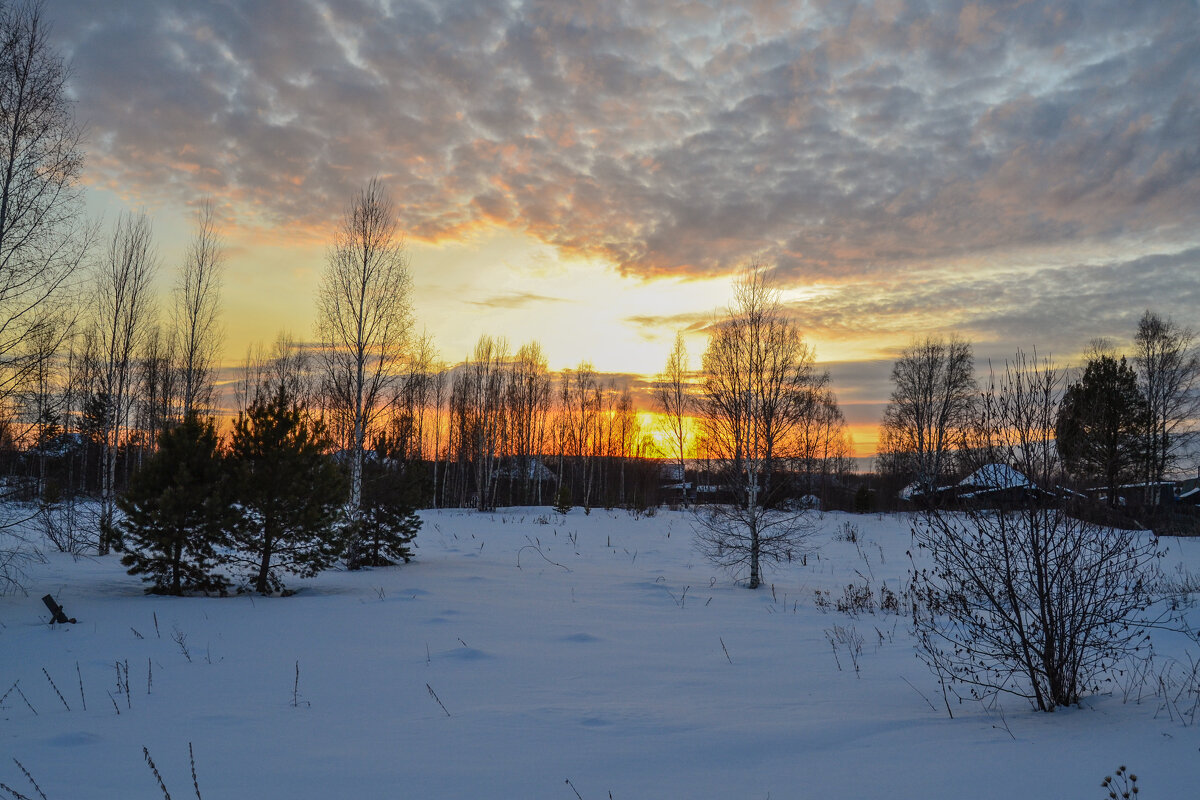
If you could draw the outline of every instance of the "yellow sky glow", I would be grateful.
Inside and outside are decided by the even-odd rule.
[[[730,298],[730,277],[641,279],[622,275],[613,266],[591,258],[573,257],[528,235],[492,226],[470,230],[461,240],[408,241],[416,331],[431,334],[443,360],[451,365],[467,358],[480,335],[505,336],[512,350],[534,339],[542,345],[552,370],[572,369],[587,360],[597,372],[632,374],[650,378],[662,369],[676,332],[720,314]],[[325,247],[320,233],[306,229],[295,231],[225,223],[227,270],[222,294],[224,338],[221,361],[226,368],[240,366],[251,347],[270,344],[283,332],[302,342],[313,337],[315,295],[325,263]],[[161,319],[167,319],[169,293],[190,234],[191,210],[168,206],[147,206],[159,240]],[[840,337],[808,338],[820,361],[849,361],[878,358],[886,346],[903,343],[865,331],[841,331]],[[831,296],[841,289],[833,283],[784,290],[782,301],[797,306]],[[877,436],[873,423],[850,425],[857,456],[871,455]],[[137,206],[135,202],[92,186],[92,205],[102,209]],[[698,369],[707,338],[702,331],[684,331],[692,369]],[[643,428],[662,446],[663,433],[652,408],[645,408]]]

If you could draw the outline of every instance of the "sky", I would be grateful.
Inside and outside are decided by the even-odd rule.
[[[284,330],[308,338],[327,244],[350,197],[377,175],[396,199],[408,244],[417,318],[450,363],[463,359],[481,333],[541,342],[555,370],[589,360],[600,371],[648,376],[662,368],[677,330],[686,331],[694,366],[705,346],[704,329],[729,299],[731,276],[751,261],[770,265],[783,298],[832,377],[861,453],[871,449],[894,355],[915,337],[956,332],[973,341],[980,366],[1024,348],[1073,364],[1095,337],[1126,341],[1146,308],[1200,328],[1200,6],[1193,0],[1042,2],[523,2],[48,0],[53,40],[73,66],[71,90],[87,130],[88,211],[109,223],[124,209],[145,209],[155,220],[166,288],[183,253],[194,208],[207,196],[218,204],[228,248],[224,309],[226,362]]]

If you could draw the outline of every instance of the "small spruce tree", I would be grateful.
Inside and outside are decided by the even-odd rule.
[[[243,575],[257,592],[267,594],[284,588],[279,573],[286,572],[309,578],[332,565],[340,553],[341,541],[335,523],[346,497],[346,486],[328,451],[331,445],[322,422],[313,419],[281,386],[270,399],[260,398],[236,419],[229,449],[241,517],[230,533],[237,549],[226,560]]]
[[[132,478],[129,489],[117,502],[125,517],[119,524],[126,552],[122,559],[130,574],[143,575],[145,580],[152,583],[146,592],[177,595],[190,591],[223,592],[229,581],[215,571],[218,563],[217,547],[225,542],[224,532],[235,518],[229,499],[218,437],[212,422],[191,418],[160,435],[158,450]]]
[[[562,484],[556,494],[555,503],[553,507],[556,512],[563,515],[567,514],[572,509],[572,498],[570,490],[566,484]]]
[[[414,498],[418,496],[420,487],[416,464],[401,465],[386,457],[378,448],[373,457],[363,463],[362,505],[355,535],[350,537],[353,544],[344,555],[346,566],[351,569],[374,566],[389,566],[401,561],[408,563],[413,555],[411,545],[422,523],[415,510]]]

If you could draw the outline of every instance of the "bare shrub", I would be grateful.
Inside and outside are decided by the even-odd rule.
[[[860,659],[862,654],[863,638],[852,626],[842,626],[836,625],[824,631],[827,640],[831,646],[839,672],[843,669],[839,653],[844,654],[849,660],[857,676],[860,676]]]
[[[821,589],[814,589],[814,606],[823,613],[827,613],[832,604],[830,597],[829,592]]]
[[[74,555],[81,555],[96,544],[93,533],[95,526],[91,523],[90,516],[81,511],[74,497],[60,502],[48,502],[40,505],[36,520],[36,524],[45,540],[58,551]]]
[[[859,531],[856,525],[850,522],[843,522],[834,536],[834,540],[855,543],[859,542]]]
[[[785,562],[807,555],[816,549],[812,541],[816,533],[816,526],[809,514],[773,510],[757,506],[745,507],[713,504],[699,508],[696,513],[694,528],[699,552],[713,563],[739,573],[749,573],[749,587],[761,585],[761,565]]]
[[[1108,798],[1112,799],[1137,797],[1139,790],[1137,783],[1137,776],[1127,770],[1126,766],[1121,765],[1116,772],[1114,776],[1106,776],[1102,782],[1101,787],[1106,790]]]
[[[1058,471],[1053,435],[1061,387],[1061,374],[1046,363],[1029,362],[1019,353],[998,384],[994,377],[983,397],[973,432],[975,454],[987,463],[1011,466],[1030,480],[984,506],[981,497],[957,512],[935,510],[919,518],[912,532],[916,545],[930,555],[930,568],[912,568],[913,625],[920,656],[939,679],[981,698],[1007,693],[1027,698],[1040,711],[1078,702],[1085,693],[1095,691],[1121,662],[1147,653],[1150,629],[1176,624],[1168,610],[1154,611],[1160,552],[1155,538],[1140,532],[1113,529],[1073,517],[1066,502],[1041,487],[1054,487]]]
[[[26,593],[25,584],[28,566],[44,562],[45,558],[32,539],[19,528],[15,526],[0,530],[0,595],[18,592]]]
[[[836,602],[837,611],[854,616],[864,613],[875,613],[875,602],[874,595],[869,584],[865,583],[861,584],[851,583],[846,586],[841,597]]]

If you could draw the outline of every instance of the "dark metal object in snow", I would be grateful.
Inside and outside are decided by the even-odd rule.
[[[54,599],[49,593],[42,598],[43,602],[49,610],[52,616],[51,624],[57,623],[61,624],[76,623],[76,619],[67,617],[63,609]]]

